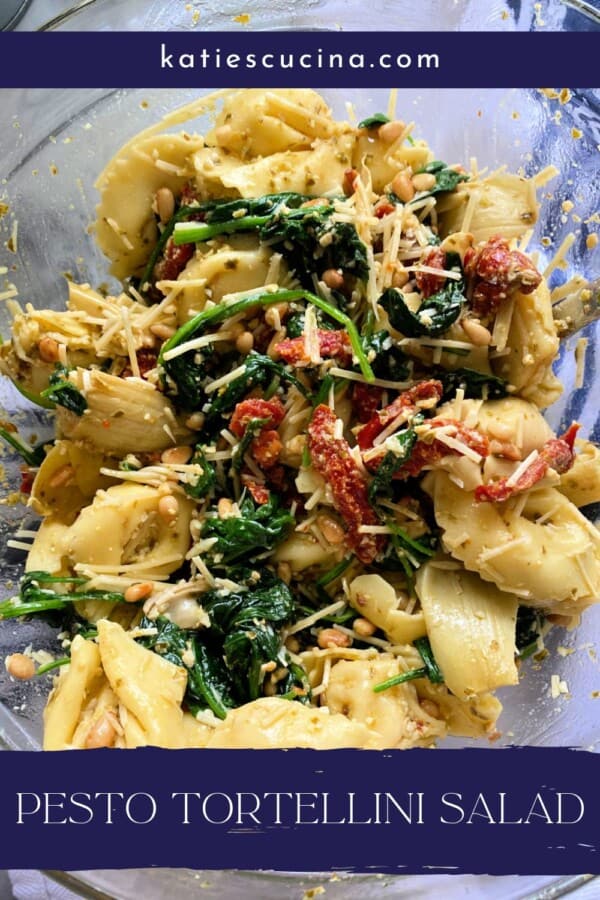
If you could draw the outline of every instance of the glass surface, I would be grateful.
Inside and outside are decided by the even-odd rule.
[[[88,231],[97,198],[93,186],[96,175],[123,142],[167,111],[197,96],[193,91],[37,91],[2,91],[5,126],[0,133],[0,158],[4,161],[0,196],[10,209],[0,221],[0,263],[10,270],[1,278],[16,285],[22,302],[62,309],[67,295],[62,272],[96,285],[107,281],[107,266]],[[477,157],[480,165],[532,172],[553,163],[560,174],[543,189],[544,205],[530,249],[539,249],[541,270],[554,251],[543,246],[541,238],[550,237],[556,248],[571,230],[577,234],[566,271],[554,275],[559,281],[578,271],[591,280],[600,273],[600,246],[588,250],[585,236],[597,229],[600,192],[597,163],[600,140],[600,91],[575,91],[566,104],[533,90],[493,91],[399,91],[397,115],[417,121],[416,136],[427,138],[437,156],[451,162]],[[520,686],[498,692],[506,707],[498,724],[503,734],[493,747],[511,744],[575,745],[593,749],[599,736],[600,701],[591,695],[600,688],[594,643],[600,622],[600,607],[586,612],[581,628],[571,633],[556,632],[548,642],[550,656],[540,664],[529,661]],[[304,889],[324,884],[328,897],[439,897],[439,879],[431,883],[425,878],[354,878],[343,886],[329,877],[166,871],[86,873],[78,881],[125,900],[143,895],[149,900],[174,893],[181,899],[212,896],[205,884],[218,887],[215,897],[301,897]],[[11,681],[0,665],[0,735],[5,746],[20,749],[39,747],[41,712],[50,679],[35,680],[33,684]],[[567,386],[564,397],[548,414],[554,428],[574,417],[583,424],[585,433],[600,439],[597,396],[600,389],[600,373],[596,365],[597,327],[587,331],[590,340],[585,388],[574,391],[573,341],[564,348],[556,370]],[[444,894],[450,898],[476,883],[475,896],[521,898],[552,879],[444,879]],[[5,548],[6,539],[23,521],[23,507],[0,506],[1,595],[9,595],[22,569],[23,554]],[[29,405],[5,379],[0,380],[0,400],[6,415],[21,425],[25,437],[50,435],[47,414]],[[52,631],[38,623],[5,623],[0,628],[0,658],[31,643],[37,648],[56,650]],[[351,98],[360,117],[387,107],[387,91],[352,91],[350,96],[341,91],[323,92],[339,117],[345,116],[344,102]],[[19,466],[12,454],[1,457],[9,490],[18,484]],[[549,692],[550,675],[557,674],[568,682],[569,694],[553,701]],[[6,248],[18,220],[17,253]],[[5,307],[0,310],[0,333],[8,333]],[[561,207],[563,200],[571,200],[576,207],[567,215]],[[557,645],[575,652],[557,656]],[[195,123],[201,132],[207,122]]]
[[[597,0],[500,0],[420,0],[372,0],[367,7],[360,3],[346,3],[341,0],[255,0],[249,3],[238,0],[69,0],[33,0],[32,6],[19,24],[19,28],[32,30],[42,27],[58,27],[71,30],[250,30],[283,29],[447,31],[458,30],[596,30],[600,28]]]

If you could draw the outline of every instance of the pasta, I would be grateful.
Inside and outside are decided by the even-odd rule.
[[[578,438],[576,422],[556,436],[542,413],[563,389],[551,369],[559,349],[547,281],[520,247],[537,219],[536,180],[499,170],[486,176],[438,160],[411,123],[377,114],[355,124],[337,120],[315,90],[226,91],[184,107],[126,143],[97,180],[96,240],[123,288],[119,295],[71,282],[65,311],[17,309],[10,340],[0,346],[0,371],[33,401],[54,411],[55,440],[31,448],[9,423],[0,423],[0,435],[23,456],[24,486],[40,526],[12,545],[28,551],[18,594],[0,603],[0,619],[53,613],[61,620],[64,655],[40,670],[56,677],[45,711],[45,749],[226,747],[429,748],[447,736],[494,738],[501,709],[494,690],[519,683],[521,661],[555,620],[565,622],[597,601],[600,591],[600,534],[578,507],[600,500],[600,458],[594,443]],[[213,124],[203,136],[178,129],[209,110]],[[20,670],[9,656],[9,674]]]

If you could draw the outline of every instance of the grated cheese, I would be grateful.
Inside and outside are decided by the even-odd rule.
[[[572,231],[564,239],[552,259],[543,272],[544,279],[547,279],[550,275],[557,267],[561,267],[564,263],[567,252],[571,247],[575,240],[575,235]]]
[[[331,615],[340,611],[347,606],[345,600],[339,600],[298,621],[284,631],[284,638],[312,626],[325,616]]]
[[[205,393],[212,393],[228,384],[245,373],[245,365],[242,364],[225,375],[217,379],[216,379],[206,386]]]
[[[535,460],[538,458],[539,454],[538,450],[534,449],[519,465],[511,475],[507,479],[506,484],[509,488],[515,486],[519,480],[526,472]]]
[[[209,345],[214,342],[225,341],[230,341],[234,338],[231,332],[224,331],[216,333],[206,334],[177,346],[172,348],[164,353],[163,358],[165,361],[169,361],[182,355],[190,351],[199,349]]]
[[[518,546],[528,543],[528,538],[524,536],[522,537],[511,540],[497,547],[485,550],[482,550],[478,557],[478,562],[482,564],[498,556],[502,555],[509,550],[511,550]]]
[[[580,337],[577,342],[575,349],[576,372],[575,383],[575,389],[579,389],[583,387],[585,380],[585,369],[586,353],[589,342],[588,338]]]
[[[466,444],[451,435],[444,432],[439,429],[431,429],[435,434],[437,440],[449,447],[449,448],[457,451],[467,458],[476,463],[480,463],[482,459],[482,456]]]

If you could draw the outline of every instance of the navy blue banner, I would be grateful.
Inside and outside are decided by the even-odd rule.
[[[294,871],[346,870],[391,873],[557,874],[600,873],[600,755],[568,749],[521,748],[500,750],[324,751],[174,751],[146,749],[135,752],[112,750],[46,753],[14,752],[1,754],[4,774],[0,786],[0,868],[73,869],[164,867],[267,869]]]
[[[598,33],[546,33],[326,32],[293,32],[46,33],[0,33],[0,55],[2,59],[0,87],[98,88],[213,87],[266,86],[363,87],[528,87],[568,85],[584,88],[598,87],[597,59],[600,42]]]

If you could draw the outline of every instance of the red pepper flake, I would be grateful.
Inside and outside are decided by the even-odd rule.
[[[352,347],[349,337],[344,330],[332,330],[318,329],[319,350],[321,358],[335,358],[345,365],[352,362]],[[305,338],[302,336],[297,338],[285,339],[278,344],[275,349],[278,354],[285,362],[299,367],[309,365],[311,360],[306,351]]]
[[[426,405],[435,406],[442,397],[443,389],[441,382],[433,380],[419,382],[413,387],[403,392],[390,404],[375,414],[358,432],[357,439],[361,450],[366,450],[373,446],[373,440],[395,419],[404,411],[416,411],[419,406],[425,407]]]
[[[479,316],[488,316],[495,313],[501,304],[517,292],[528,294],[534,291],[541,282],[542,277],[530,259],[519,251],[511,250],[507,241],[499,236],[495,236],[475,248],[469,248],[464,255],[464,270],[472,285],[471,299],[473,311]]]
[[[571,468],[575,460],[574,443],[576,435],[580,427],[578,423],[573,423],[561,438],[554,438],[547,441],[540,450],[538,455],[517,480],[512,484],[508,484],[508,478],[502,478],[495,482],[477,487],[475,491],[475,497],[477,501],[501,502],[516,494],[529,489],[544,478],[550,468],[559,474],[563,474]]]
[[[346,542],[362,563],[370,564],[382,550],[385,542],[385,537],[381,535],[363,534],[359,530],[362,525],[378,525],[378,519],[368,500],[368,487],[366,479],[351,454],[348,443],[342,438],[335,437],[336,415],[328,406],[322,404],[317,407],[308,428],[308,445],[313,466],[317,472],[321,474],[331,488],[335,507],[344,520],[348,528]]]

